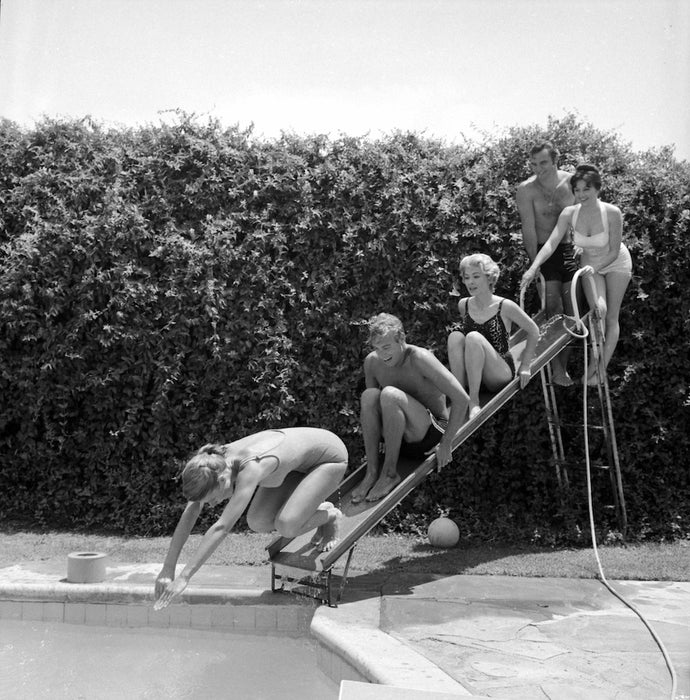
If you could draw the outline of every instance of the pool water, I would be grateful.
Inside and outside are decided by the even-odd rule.
[[[15,700],[67,700],[177,699],[235,698],[239,700],[274,700],[277,696],[302,700],[334,700],[338,695],[338,687],[317,668],[315,643],[307,639],[252,636],[213,631],[183,629],[120,628],[76,625],[61,623],[2,620],[0,631],[0,697]]]

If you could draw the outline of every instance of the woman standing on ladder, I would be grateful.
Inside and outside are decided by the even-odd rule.
[[[605,320],[605,337],[602,362],[605,371],[613,354],[620,335],[619,316],[622,301],[632,275],[632,263],[630,253],[622,241],[622,215],[619,207],[600,201],[599,197],[602,181],[598,170],[593,165],[579,165],[570,182],[577,204],[565,208],[560,215],[556,227],[523,276],[521,284],[524,288],[533,280],[540,265],[549,258],[568,230],[572,230],[572,237],[576,252],[580,254],[580,266],[593,274],[595,296],[589,285],[584,285],[589,305]],[[585,380],[590,385],[597,384],[597,367],[591,362]]]

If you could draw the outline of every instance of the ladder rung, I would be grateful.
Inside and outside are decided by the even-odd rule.
[[[557,425],[560,427],[574,428],[583,429],[585,424],[579,423],[561,422],[553,420],[554,421],[549,421],[551,425]],[[588,428],[601,430],[605,430],[606,426],[595,424],[588,423]]]

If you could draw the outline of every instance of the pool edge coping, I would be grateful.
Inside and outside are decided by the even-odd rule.
[[[281,591],[259,588],[232,588],[201,585],[188,587],[181,600],[190,612],[195,605],[214,606],[264,606],[277,609],[283,607],[314,611],[306,631],[323,651],[336,655],[344,665],[372,683],[409,689],[432,690],[466,696],[470,695],[463,686],[424,656],[380,629],[382,595],[378,591],[361,600],[341,604],[336,608],[320,605],[313,600]],[[153,604],[153,584],[124,582],[72,583],[64,579],[38,582],[0,580],[0,602],[37,604],[132,605],[150,608],[147,619],[133,626],[166,627],[186,626],[187,615],[180,614],[185,608],[171,605],[169,621],[166,626],[162,615],[157,625]],[[279,624],[254,628],[258,632],[285,632]],[[41,617],[31,617],[35,620],[59,621],[48,612]],[[106,614],[94,621],[108,625]],[[66,619],[62,622],[80,624],[80,619]],[[240,630],[245,633],[251,631],[248,627]]]
[[[350,603],[340,604],[338,608],[320,607],[315,611],[310,628],[312,636],[322,645],[340,655],[343,660],[369,680],[378,684],[413,690],[435,691],[467,696],[472,696],[461,684],[424,656],[380,629],[380,615],[382,596],[378,596]]]

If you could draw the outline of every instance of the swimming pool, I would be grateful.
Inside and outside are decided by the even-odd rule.
[[[278,695],[303,700],[326,700],[338,698],[338,686],[317,668],[315,643],[312,639],[250,635],[209,630],[105,627],[25,620],[3,620],[0,641],[0,697],[27,700],[46,698],[53,700],[145,698],[150,699],[235,697],[254,700],[273,699]]]
[[[185,694],[184,676],[175,672],[189,662],[190,672],[214,673],[223,690],[219,696],[251,700],[263,691],[257,680],[247,695],[244,691],[233,692],[233,680],[227,670],[244,675],[244,661],[227,660],[235,651],[228,645],[224,663],[210,662],[198,653],[204,643],[210,658],[219,651],[218,641],[225,636],[250,650],[253,662],[259,656],[258,677],[273,681],[271,697],[308,698],[314,696],[287,686],[297,668],[296,682],[301,684],[303,674],[316,673],[316,696],[335,700],[341,680],[464,694],[461,686],[431,661],[380,629],[381,599],[379,590],[361,590],[357,600],[335,608],[318,605],[313,599],[269,591],[263,587],[270,573],[263,567],[207,567],[198,572],[196,587],[186,589],[181,600],[160,611],[153,611],[153,584],[161,564],[119,563],[108,567],[105,582],[76,584],[65,581],[63,560],[58,558],[0,567],[0,655],[0,697],[16,698],[17,673],[24,669],[29,680],[36,679],[35,698],[62,698],[51,685],[69,683],[78,673],[95,675],[99,682],[97,694],[73,686],[71,700],[133,697],[154,699],[162,696],[156,687],[124,694],[120,689],[122,682],[136,682],[139,674],[154,666],[163,667],[161,683],[177,678],[179,692],[165,697],[209,697],[196,691]],[[9,650],[6,645],[24,635],[39,652],[41,643],[48,650],[55,648],[52,626],[59,632],[76,633],[76,642],[65,637],[64,646],[70,650],[67,661],[56,661],[49,650],[44,656],[50,677],[38,675],[31,669],[32,655],[21,656],[19,646]],[[137,649],[120,670],[109,675],[120,655],[116,645],[105,657],[96,650],[100,640],[110,645],[110,634]],[[262,649],[277,648],[278,656],[264,663]],[[36,641],[28,630],[33,627],[46,633]],[[285,649],[301,649],[297,657],[285,656]],[[286,658],[292,673],[278,671]],[[7,667],[14,670],[9,680],[4,676]],[[185,647],[185,639],[192,639],[194,648]],[[19,631],[10,640],[10,631]]]

